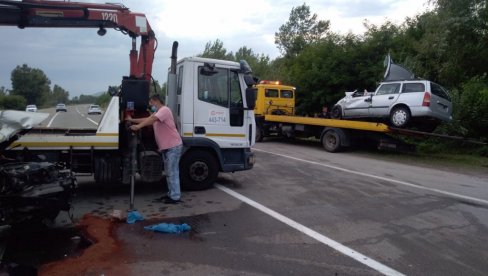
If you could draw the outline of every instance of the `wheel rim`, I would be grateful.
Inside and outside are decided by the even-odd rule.
[[[407,119],[407,115],[408,116],[406,111],[402,109],[398,109],[400,110],[396,110],[393,114],[392,119],[393,124],[397,126],[402,126],[406,123]]]
[[[331,148],[335,148],[337,144],[337,140],[335,136],[333,135],[327,135],[325,140],[326,144],[327,147],[333,149]]]
[[[194,180],[195,181],[199,181],[199,182],[203,181],[207,178],[209,174],[209,170],[208,166],[205,162],[199,161],[195,161],[190,167],[189,172],[190,178]]]

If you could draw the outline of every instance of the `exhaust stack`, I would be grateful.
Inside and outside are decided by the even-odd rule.
[[[173,43],[171,57],[171,63],[170,68],[168,74],[167,86],[166,101],[166,105],[171,109],[176,122],[175,122],[177,126],[179,126],[178,122],[177,101],[177,79],[176,74],[177,54],[178,42],[174,41]]]

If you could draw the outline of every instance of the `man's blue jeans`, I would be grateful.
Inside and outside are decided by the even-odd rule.
[[[183,146],[184,145],[180,145],[175,147],[167,149],[162,151],[162,156],[164,164],[164,170],[166,177],[168,189],[168,195],[171,199],[176,200],[180,200],[181,195],[179,173],[179,163]]]

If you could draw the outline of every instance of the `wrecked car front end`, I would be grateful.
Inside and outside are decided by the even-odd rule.
[[[0,166],[0,228],[7,228],[26,223],[31,223],[53,221],[60,211],[69,211],[73,195],[77,185],[76,179],[71,171],[65,168],[64,164],[39,161],[21,161],[5,158],[6,148],[24,132],[47,118],[48,114],[31,113],[6,110],[8,111],[0,111],[0,143],[1,147]],[[43,160],[39,156],[37,160]]]

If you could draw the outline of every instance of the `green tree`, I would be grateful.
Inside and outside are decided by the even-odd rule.
[[[250,48],[243,46],[236,51],[234,59],[237,61],[246,60],[251,67],[253,71],[253,75],[261,79],[269,78],[270,74],[270,60],[269,56],[262,54],[257,54]]]
[[[96,102],[97,98],[96,96],[92,95],[87,95],[81,94],[78,98],[78,102],[76,103],[83,104],[92,104]]]
[[[11,95],[17,95],[21,96],[25,98],[28,104],[35,104],[39,106],[42,106],[48,98],[50,91],[50,81],[47,77],[42,70],[34,68],[29,67],[26,63],[21,66],[17,66],[11,73],[12,88]]]
[[[79,100],[78,96],[76,96],[72,98],[69,102],[71,104],[79,104]]]
[[[434,10],[418,16],[410,22],[407,33],[414,43],[416,70],[425,70],[424,78],[439,82],[450,88],[460,89],[463,83],[475,76],[480,76],[486,73],[486,65],[488,61],[488,31],[488,9],[486,0],[438,0],[432,2],[436,5]]]
[[[6,96],[8,94],[8,90],[3,86],[1,86],[0,89],[0,96]]]
[[[330,22],[327,20],[317,20],[317,15],[310,12],[310,7],[305,4],[292,8],[288,21],[279,28],[279,31],[275,33],[275,42],[282,54],[288,57],[294,57],[304,49],[308,45],[317,42],[326,35],[329,28]]]
[[[151,82],[150,91],[150,95],[155,94],[159,94],[164,100],[165,94],[165,90],[163,93],[162,88],[162,87],[157,80],[155,80]]]
[[[112,97],[108,92],[106,93],[101,94],[103,95],[98,96],[95,102],[97,104],[103,107],[107,107]]]
[[[67,103],[69,98],[69,92],[57,85],[54,85],[52,92],[51,92],[49,97],[48,104],[52,105],[56,105],[58,103]]]
[[[5,110],[11,109],[16,110],[24,110],[26,106],[26,101],[24,97],[17,95],[3,95],[1,96],[0,97],[0,109]]]
[[[461,95],[460,94],[459,102],[456,106],[454,117],[463,127],[467,129],[467,136],[478,139],[483,139],[488,140],[488,117],[486,116],[488,113],[488,79],[486,76],[481,78],[476,77],[462,85],[463,91]]]
[[[218,39],[217,38],[214,42],[210,41],[206,43],[204,51],[200,54],[198,55],[199,57],[210,58],[225,60],[234,60],[234,56],[233,56],[232,52],[228,52],[226,48],[224,46],[222,41]]]

